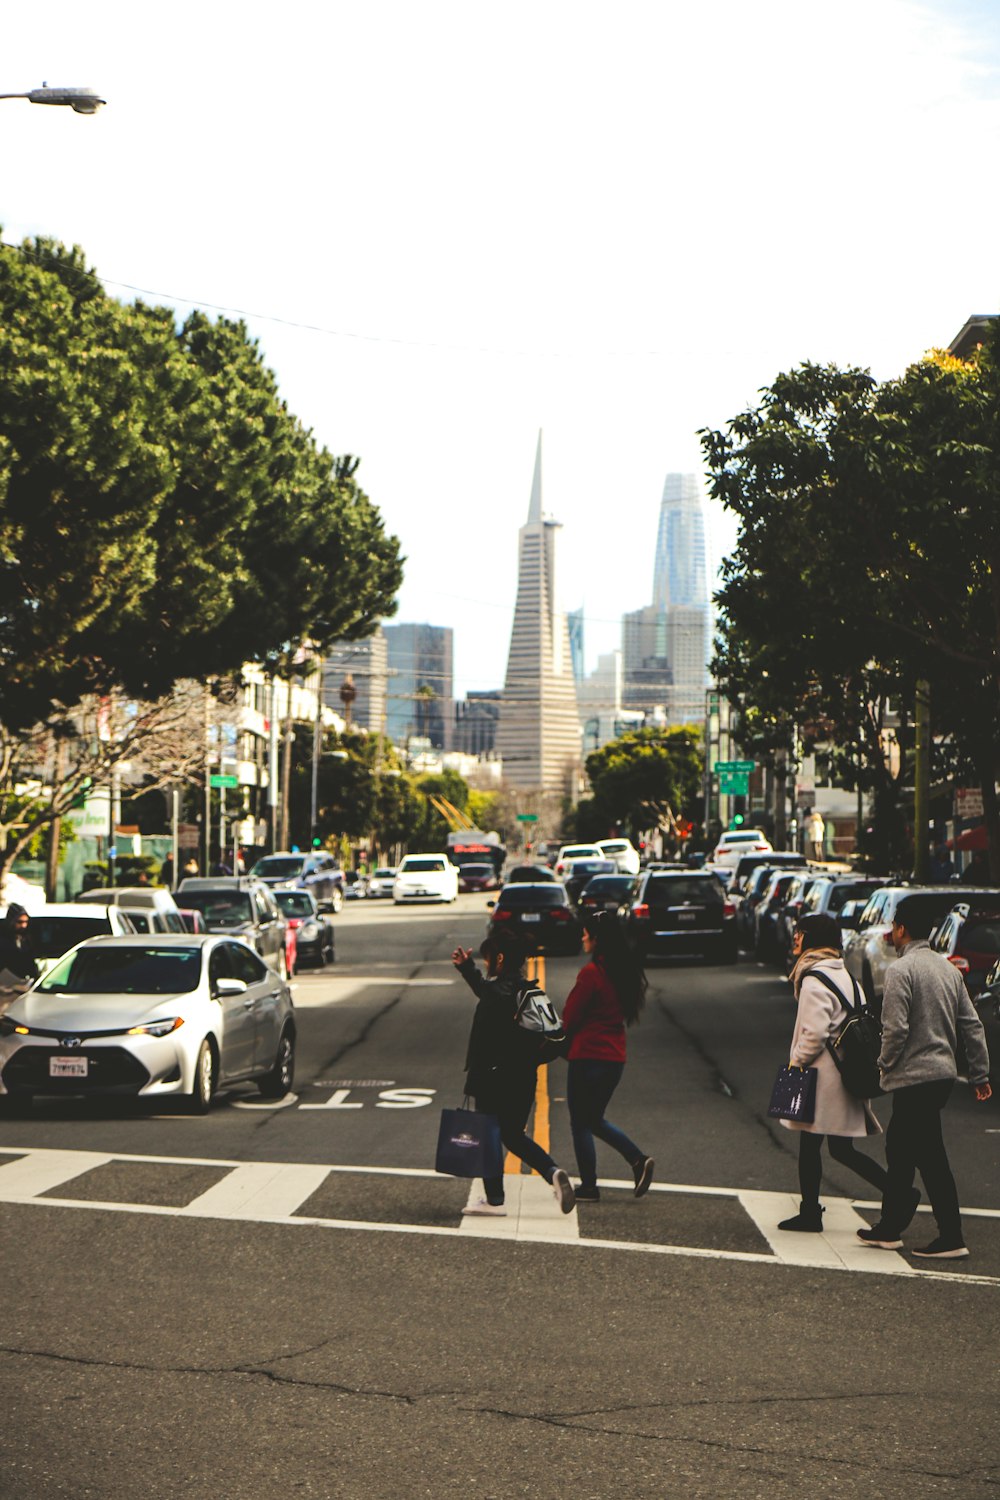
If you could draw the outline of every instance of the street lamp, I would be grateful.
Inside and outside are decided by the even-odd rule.
[[[53,87],[43,84],[43,86],[24,93],[8,93],[0,94],[0,99],[10,99],[23,98],[33,103],[58,106],[68,106],[79,114],[93,115],[107,102],[90,87]]]

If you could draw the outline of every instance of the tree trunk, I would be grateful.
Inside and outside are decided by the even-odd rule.
[[[50,823],[46,865],[46,880],[45,885],[47,901],[52,902],[56,901],[61,830],[61,817],[57,815],[53,817]],[[54,798],[62,779],[65,757],[65,747],[62,739],[56,735],[54,746],[54,760],[52,786]]]
[[[997,797],[995,761],[992,746],[983,745],[977,758],[977,762],[983,803],[984,819],[987,832],[991,881],[1000,884],[1000,804]]]
[[[774,847],[778,850],[786,849],[787,833],[787,752],[783,749],[776,751],[774,771]]]

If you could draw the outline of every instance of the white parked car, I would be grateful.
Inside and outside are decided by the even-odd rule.
[[[623,874],[638,875],[640,867],[640,860],[639,853],[628,839],[616,838],[599,841],[597,848],[608,858],[614,861],[618,871]]]
[[[718,867],[727,868],[733,872],[742,854],[772,852],[773,847],[762,830],[741,828],[724,832],[721,836],[711,856],[711,863]]]
[[[264,1097],[281,1098],[291,1089],[294,1075],[296,1028],[290,988],[244,941],[218,935],[168,935],[92,938],[66,953],[32,989],[15,1000],[0,1019],[0,1098],[28,1100],[37,1095],[118,1095],[149,1099],[179,1095],[193,1112],[206,1113],[218,1085],[253,1080]]]
[[[392,888],[394,904],[419,901],[455,902],[458,894],[458,870],[445,853],[406,855],[397,868]]]
[[[124,909],[113,905],[83,905],[75,903],[50,903],[29,914],[29,940],[40,974],[44,975],[69,949],[92,937],[128,935],[140,930]]]
[[[393,893],[393,885],[397,872],[395,867],[377,867],[368,879],[368,897],[373,898],[391,897]]]

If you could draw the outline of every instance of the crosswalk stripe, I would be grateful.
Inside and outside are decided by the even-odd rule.
[[[850,1200],[826,1198],[828,1227],[819,1235],[784,1234],[774,1227],[796,1202],[788,1194],[658,1183],[653,1191],[738,1200],[769,1246],[770,1253],[582,1237],[576,1212],[562,1216],[548,1185],[541,1178],[524,1176],[505,1182],[509,1206],[507,1218],[463,1219],[460,1229],[432,1224],[379,1222],[302,1215],[296,1211],[333,1173],[439,1179],[440,1175],[426,1169],[290,1163],[243,1163],[223,1159],[157,1156],[19,1147],[19,1158],[0,1167],[0,1203],[193,1218],[211,1218],[367,1232],[510,1240],[584,1249],[740,1262],[764,1266],[899,1275],[952,1283],[999,1286],[1000,1277],[911,1266],[895,1252],[875,1252],[857,1243],[853,1233],[862,1222]],[[120,1162],[190,1166],[205,1165],[229,1168],[227,1177],[185,1206],[117,1202],[52,1196],[54,1189],[94,1169]],[[602,1178],[601,1187],[631,1188],[632,1183]],[[996,1210],[969,1210],[984,1217],[996,1217]]]

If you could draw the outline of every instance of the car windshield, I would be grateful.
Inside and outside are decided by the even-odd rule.
[[[305,862],[304,857],[298,856],[268,856],[258,861],[253,867],[250,874],[266,878],[286,878],[299,874],[302,870]]]
[[[584,892],[584,896],[614,894],[630,890],[633,883],[633,877],[625,875],[626,876],[596,876],[589,881]]]
[[[129,946],[94,946],[66,956],[36,987],[36,991],[48,993],[69,991],[84,994],[166,994],[189,993],[198,986],[201,969],[201,947]]]
[[[594,846],[572,846],[566,848],[563,852],[563,859],[594,858],[599,858],[603,857],[600,851]]]
[[[871,891],[871,887],[863,882],[850,884],[836,885],[831,890],[829,902],[829,910],[831,914],[838,914],[847,902],[867,898]]]
[[[99,936],[105,936],[110,932],[109,917],[96,915],[78,918],[66,916],[47,916],[41,913],[31,917],[29,928],[30,943],[36,955],[42,958],[51,959],[59,957],[76,944],[86,939]]]
[[[444,872],[445,868],[445,860],[428,858],[424,859],[418,858],[410,859],[408,858],[400,868],[400,873]]]
[[[628,847],[627,843],[623,841],[618,841],[610,842],[606,841],[600,847],[607,853],[611,854],[625,851]]]
[[[723,899],[723,891],[715,877],[678,877],[653,875],[650,880],[647,890],[647,899],[660,904],[680,904],[686,902],[721,903]]]
[[[308,892],[300,892],[296,891],[284,892],[274,892],[274,897],[280,909],[286,916],[307,918],[314,915],[316,909],[313,901]]]
[[[237,889],[219,889],[185,890],[181,893],[187,907],[201,911],[208,925],[235,926],[252,920],[251,900],[248,892]]]
[[[374,871],[373,878],[380,879],[392,879],[396,873],[393,868],[379,868]]]
[[[526,883],[505,888],[500,894],[497,906],[506,909],[546,906],[551,907],[564,906],[568,904],[568,899],[562,887],[554,885],[531,886]]]
[[[477,878],[490,877],[494,874],[492,866],[483,864],[468,864],[462,866],[461,873],[466,876],[472,876]]]

